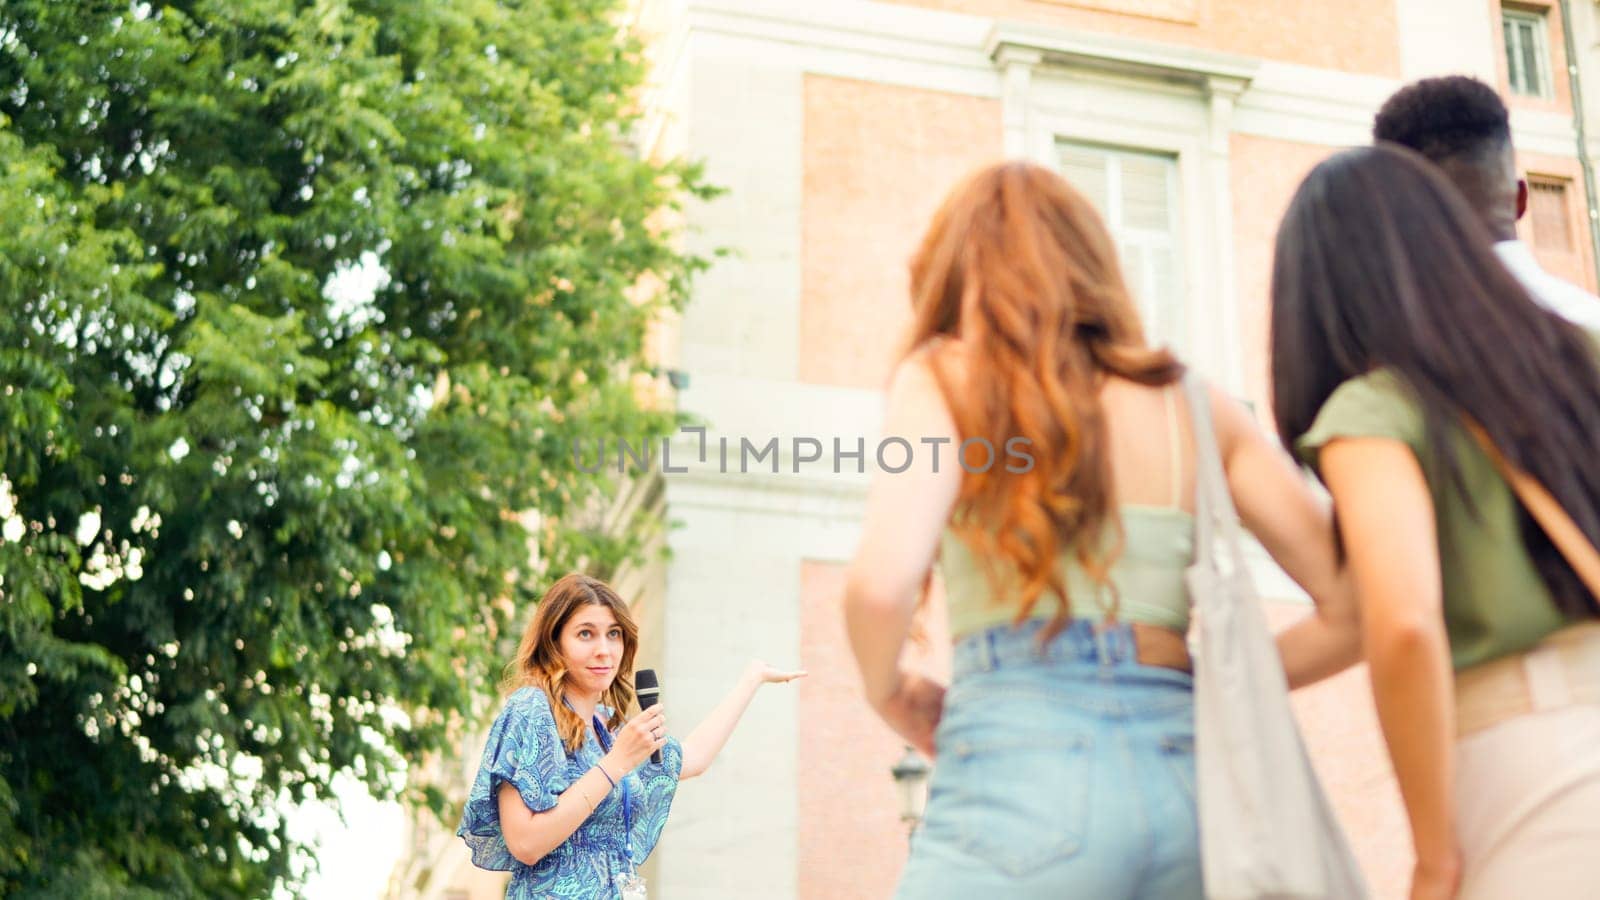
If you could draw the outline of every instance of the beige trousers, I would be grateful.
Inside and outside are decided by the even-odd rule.
[[[1600,897],[1600,704],[1587,703],[1542,710],[1522,715],[1460,739],[1457,744],[1457,827],[1465,865],[1460,900],[1584,900]]]

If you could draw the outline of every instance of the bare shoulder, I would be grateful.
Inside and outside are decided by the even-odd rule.
[[[891,381],[891,393],[895,393],[904,388],[938,391],[939,385],[938,373],[942,373],[952,384],[959,384],[964,381],[968,370],[970,351],[967,345],[957,338],[949,337],[940,337],[925,343],[910,353],[897,366]]]
[[[960,348],[952,349],[947,341],[938,344],[919,348],[901,361],[894,372],[888,392],[885,427],[886,433],[897,434],[915,433],[920,436],[954,434],[956,430],[953,412],[945,390],[947,386],[959,391],[965,369],[950,361],[959,359]]]

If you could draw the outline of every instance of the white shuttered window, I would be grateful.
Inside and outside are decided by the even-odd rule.
[[[1531,11],[1505,10],[1502,15],[1502,34],[1506,57],[1508,82],[1513,93],[1524,96],[1549,98],[1551,83],[1548,48],[1546,44],[1547,20],[1543,14]]]
[[[1151,344],[1169,346],[1181,354],[1186,351],[1187,334],[1179,236],[1178,184],[1176,160],[1173,156],[1064,141],[1058,143],[1060,173],[1095,205],[1103,217],[1116,244],[1127,284],[1137,303]]]

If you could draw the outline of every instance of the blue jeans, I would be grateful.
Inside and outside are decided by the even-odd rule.
[[[1192,678],[1181,672],[1137,663],[1131,630],[1123,624],[1098,633],[1090,622],[1075,620],[1041,649],[1037,643],[1038,623],[992,629],[963,639],[954,650],[954,678],[936,736],[938,753],[925,818],[916,833],[897,895],[904,900],[1019,898],[1063,898],[1179,900],[1202,897],[1194,785],[1194,732]]]

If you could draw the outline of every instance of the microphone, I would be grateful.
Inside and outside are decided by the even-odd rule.
[[[660,688],[657,676],[654,669],[638,669],[635,673],[635,689],[638,704],[642,712],[658,704],[660,697]],[[662,762],[660,749],[651,754],[650,761],[656,765]]]

